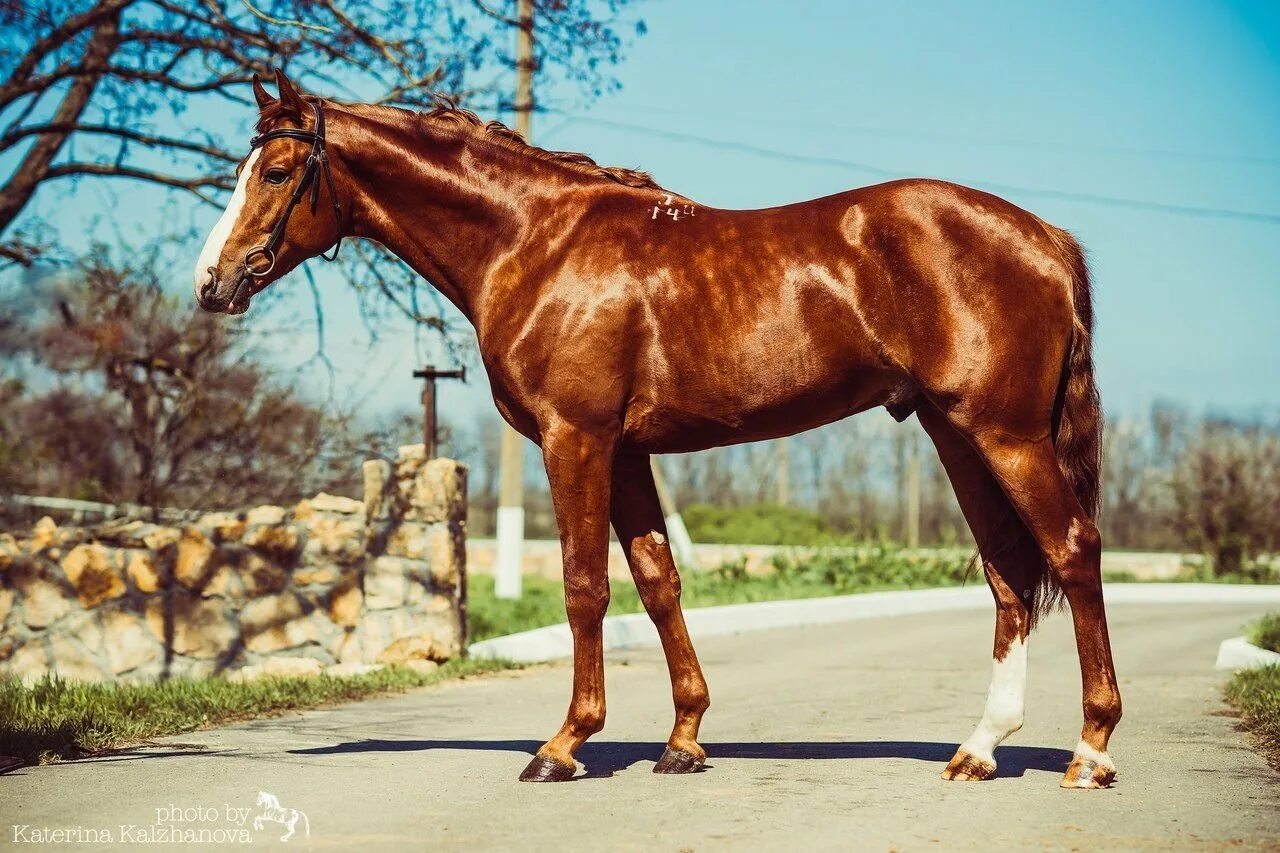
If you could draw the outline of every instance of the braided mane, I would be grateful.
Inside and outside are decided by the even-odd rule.
[[[626,168],[601,166],[588,156],[581,153],[547,150],[530,144],[518,132],[495,120],[485,121],[472,111],[457,106],[453,100],[443,95],[435,94],[433,108],[423,113],[392,106],[359,104],[335,104],[341,108],[359,114],[383,114],[398,118],[429,122],[453,128],[488,139],[511,150],[515,150],[537,159],[564,164],[582,173],[630,187],[661,189],[647,172]],[[270,127],[280,118],[283,111],[280,100],[268,105],[260,114],[257,125],[259,134]]]

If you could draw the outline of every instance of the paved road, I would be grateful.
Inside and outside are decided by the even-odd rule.
[[[561,785],[518,784],[515,778],[543,737],[556,729],[567,700],[569,669],[559,665],[428,689],[418,693],[185,736],[208,747],[203,753],[172,745],[97,761],[25,770],[0,779],[0,826],[13,843],[11,825],[102,828],[152,824],[163,806],[213,808],[217,818],[172,825],[196,829],[228,829],[227,806],[255,813],[260,789],[310,816],[311,835],[298,835],[285,849],[709,850],[1030,848],[1167,849],[1280,846],[1280,776],[1265,765],[1221,711],[1218,674],[1211,669],[1217,643],[1259,612],[1260,607],[1113,606],[1112,625],[1127,714],[1112,745],[1120,776],[1109,792],[1062,791],[1056,785],[1079,733],[1078,675],[1067,620],[1055,617],[1032,638],[1027,726],[997,753],[1000,777],[986,783],[943,783],[938,774],[980,714],[987,685],[990,616],[981,612],[909,617],[710,639],[700,643],[714,702],[702,732],[711,768],[684,778],[649,773],[671,722],[667,683],[661,657],[651,650],[614,656],[609,672],[610,723],[582,752],[588,775]],[[283,831],[276,825],[251,835],[261,845]]]

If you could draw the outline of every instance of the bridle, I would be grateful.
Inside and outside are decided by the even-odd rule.
[[[274,130],[252,137],[250,147],[255,150],[275,139],[292,139],[312,143],[301,178],[295,188],[282,215],[273,228],[265,244],[255,245],[246,252],[243,262],[244,271],[251,277],[260,278],[269,274],[275,266],[276,260],[275,252],[283,238],[284,232],[292,213],[309,188],[311,213],[316,213],[320,186],[317,173],[322,173],[328,189],[336,222],[341,229],[342,211],[337,198],[328,157],[325,148],[325,121],[321,101],[312,101],[315,117],[315,130],[288,128]],[[320,255],[323,260],[331,262],[336,260],[342,239],[341,232],[334,248],[332,256]],[[262,258],[266,264],[265,268],[255,269],[253,265],[256,258]]]

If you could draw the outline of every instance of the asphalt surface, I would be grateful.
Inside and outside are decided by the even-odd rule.
[[[67,830],[59,849],[125,848],[172,831],[191,831],[202,849],[217,849],[240,828],[252,843],[290,849],[640,850],[925,849],[1199,849],[1280,847],[1280,777],[1253,751],[1218,697],[1225,676],[1212,669],[1217,644],[1263,611],[1262,606],[1112,606],[1112,634],[1127,713],[1111,745],[1119,776],[1110,791],[1065,791],[1057,787],[1080,728],[1079,678],[1068,620],[1053,617],[1031,639],[1026,727],[996,752],[999,778],[983,783],[943,783],[938,774],[981,714],[989,671],[991,614],[957,612],[712,638],[698,644],[714,702],[701,732],[710,767],[694,776],[668,777],[650,773],[671,724],[669,686],[660,652],[648,650],[610,655],[608,726],[580,752],[586,775],[555,785],[520,784],[515,779],[541,741],[557,729],[568,699],[570,669],[562,664],[435,687],[406,695],[187,735],[162,745],[92,761],[28,768],[0,778],[0,847],[27,847],[34,831]],[[281,844],[282,823],[253,830],[259,790],[273,793],[285,808],[305,811],[311,828]]]

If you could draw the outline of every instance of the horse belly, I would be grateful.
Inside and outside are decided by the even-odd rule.
[[[796,434],[875,407],[911,397],[915,390],[903,376],[877,365],[853,363],[809,378],[780,374],[754,376],[754,380],[715,389],[702,382],[673,381],[665,388],[651,388],[633,397],[624,417],[624,443],[649,453],[687,452]]]

